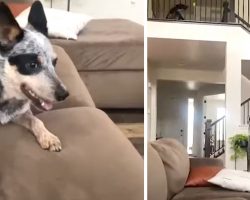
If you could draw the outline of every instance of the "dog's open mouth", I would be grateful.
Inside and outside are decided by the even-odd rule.
[[[29,98],[34,106],[41,110],[43,110],[47,111],[52,109],[53,108],[53,104],[52,102],[41,97],[36,94],[30,87],[25,84],[22,84],[21,87],[22,92]]]

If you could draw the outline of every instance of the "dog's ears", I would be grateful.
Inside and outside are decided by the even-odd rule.
[[[0,50],[8,50],[12,48],[16,43],[22,39],[23,35],[23,31],[18,24],[10,10],[6,4],[2,2],[0,2]]]
[[[40,32],[46,36],[48,36],[47,20],[46,17],[43,7],[40,1],[36,1],[32,4],[28,18],[28,20],[29,24],[33,26],[34,29]]]

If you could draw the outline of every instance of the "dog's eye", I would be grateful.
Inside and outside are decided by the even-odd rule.
[[[27,68],[33,69],[37,69],[38,68],[38,64],[33,62],[31,63],[26,63],[25,66]]]
[[[33,68],[37,68],[38,66],[38,64],[36,63],[31,63],[30,67]]]
[[[41,63],[40,59],[39,59],[37,54],[19,54],[21,55],[10,56],[8,60],[10,64],[11,65],[16,66],[19,72],[24,75],[31,75],[36,74],[42,71],[43,67]]]

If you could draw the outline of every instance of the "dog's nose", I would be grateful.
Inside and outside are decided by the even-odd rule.
[[[57,101],[62,101],[66,99],[69,95],[69,93],[65,88],[65,87],[60,84],[59,84],[56,89],[55,92],[55,97]]]

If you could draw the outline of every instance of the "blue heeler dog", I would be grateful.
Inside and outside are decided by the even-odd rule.
[[[9,8],[4,3],[0,3],[0,123],[4,124],[9,122],[13,122],[25,127],[33,133],[42,148],[52,151],[61,151],[61,144],[60,140],[46,129],[42,121],[33,115],[30,107],[32,105],[41,110],[48,110],[52,109],[54,101],[63,101],[69,94],[65,87],[57,76],[54,68],[56,64],[57,57],[53,50],[52,46],[47,37],[48,33],[46,17],[41,3],[37,1],[32,4],[28,19],[28,26],[24,29],[20,28]]]

